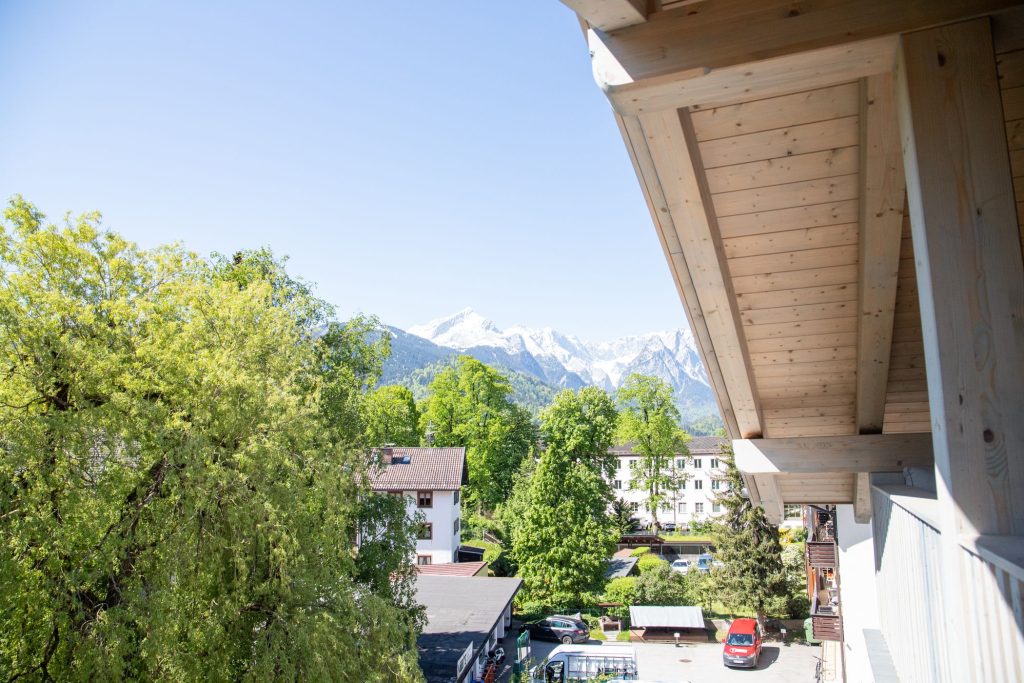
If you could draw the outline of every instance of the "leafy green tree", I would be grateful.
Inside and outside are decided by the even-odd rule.
[[[542,455],[536,470],[531,478],[524,517],[512,530],[512,553],[524,583],[524,600],[550,608],[562,609],[582,606],[601,590],[607,566],[607,559],[614,550],[616,537],[606,510],[609,498],[608,483],[588,465],[575,462],[562,451],[549,447]]]
[[[693,604],[684,576],[680,573],[672,570],[667,562],[661,562],[649,570],[641,573],[636,582],[636,595],[634,604],[641,605],[666,606],[675,606]]]
[[[365,390],[376,382],[385,348],[365,341],[373,321],[329,324],[333,313],[265,251],[204,260],[173,246],[146,251],[99,227],[99,215],[89,214],[54,227],[30,204],[15,197],[0,228],[0,583],[0,674],[9,680],[264,679],[420,681],[414,646],[417,611],[412,609],[411,535],[403,513],[368,494],[360,407]],[[353,544],[361,528],[377,534],[358,550]]]
[[[419,413],[411,391],[405,387],[397,385],[386,385],[378,388],[367,395],[364,402],[363,419],[366,426],[366,441],[369,446],[382,446],[389,444],[400,446],[416,446],[420,444]]]
[[[459,356],[456,366],[438,374],[429,386],[429,394],[423,404],[420,425],[424,433],[431,432],[436,446],[466,446],[470,483],[463,491],[464,510],[492,511],[511,494],[512,477],[536,440],[536,429],[528,412],[509,401],[510,387],[508,380],[494,369],[469,356]]]
[[[556,448],[574,462],[588,465],[607,478],[612,478],[617,467],[617,457],[609,452],[615,438],[618,414],[613,401],[607,393],[598,387],[584,387],[577,392],[566,390],[559,393],[550,406],[540,413],[541,433],[548,446]]]
[[[659,530],[658,513],[661,508],[680,487],[686,476],[672,466],[675,457],[688,457],[686,443],[690,438],[679,426],[679,412],[673,401],[671,387],[658,378],[636,374],[628,376],[616,394],[620,409],[618,427],[618,442],[632,444],[633,450],[640,456],[631,466],[631,488],[646,491],[645,505],[651,517],[653,530]]]
[[[731,448],[726,446],[720,458],[725,467],[724,480],[726,487],[717,494],[716,501],[723,505],[725,513],[715,525],[713,529],[717,558],[725,564],[716,574],[716,585],[722,602],[733,610],[746,606],[752,608],[762,626],[766,613],[783,610],[788,597],[788,588],[777,527],[769,523],[761,507],[753,505],[743,493],[744,482],[735,464]]]

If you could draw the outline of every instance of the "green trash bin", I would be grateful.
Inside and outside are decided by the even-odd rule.
[[[813,636],[813,619],[809,617],[810,618],[805,619],[804,624],[805,637],[806,641],[809,645],[818,645],[822,641],[816,640]]]

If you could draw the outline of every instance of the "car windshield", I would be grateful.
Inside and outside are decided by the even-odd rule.
[[[742,634],[736,633],[728,635],[727,645],[746,646],[752,645],[754,641],[752,634]]]

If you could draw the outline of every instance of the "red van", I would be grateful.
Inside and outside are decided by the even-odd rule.
[[[723,661],[726,666],[748,667],[752,668],[756,667],[762,647],[762,632],[756,620],[749,618],[742,618],[734,620],[730,627],[724,644]]]

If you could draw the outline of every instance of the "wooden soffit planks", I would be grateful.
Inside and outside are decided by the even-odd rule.
[[[736,299],[728,269],[689,113],[684,110],[670,110],[641,116],[637,118],[648,151],[658,187],[665,200],[664,212],[671,218],[673,233],[662,235],[677,281],[688,279],[692,282],[697,308],[709,334],[708,342],[714,350],[723,385],[736,425],[732,433],[743,437],[760,436],[763,432],[761,413],[748,352],[739,317]]]
[[[592,27],[608,32],[642,23],[647,19],[647,0],[562,0],[562,2],[575,12]]]

